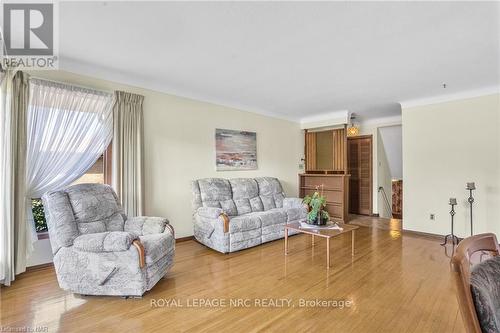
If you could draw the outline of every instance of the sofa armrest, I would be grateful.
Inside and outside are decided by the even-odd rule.
[[[87,252],[101,253],[104,252],[110,252],[127,251],[134,241],[138,239],[138,235],[130,232],[114,231],[109,232],[96,233],[88,234],[84,234],[76,237],[73,243],[73,247],[77,250]]]
[[[170,222],[165,218],[161,217],[137,216],[139,217],[131,217],[126,219],[124,226],[124,230],[128,232],[132,232],[139,235],[143,235],[163,233]]]
[[[305,207],[307,206],[303,203],[303,199],[297,198],[284,198],[283,203],[283,208],[287,209],[292,208],[300,208]]]
[[[197,209],[196,213],[200,216],[210,219],[217,219],[220,215],[224,213],[223,209],[215,207],[201,207]]]
[[[222,223],[223,227],[223,232],[225,233],[229,232],[229,224],[230,220],[228,216],[221,208],[213,207],[201,207],[196,210],[195,217],[201,223],[206,224],[210,224],[212,229],[207,232],[211,235],[215,229],[215,225],[218,223]]]

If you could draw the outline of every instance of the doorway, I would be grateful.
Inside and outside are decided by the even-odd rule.
[[[350,174],[349,183],[349,214],[368,215],[372,215],[372,208],[373,204],[372,199],[373,175],[372,156],[373,158],[372,147],[373,135],[362,135],[364,136],[348,137],[347,151],[348,153],[348,173]]]
[[[403,194],[402,152],[402,125],[393,125],[391,126],[383,126],[378,128],[377,147],[377,183],[378,189],[377,202],[377,211],[380,217],[389,218],[401,219],[403,212],[402,202]]]

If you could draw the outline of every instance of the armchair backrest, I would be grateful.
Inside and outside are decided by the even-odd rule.
[[[469,237],[460,242],[452,259],[452,264],[456,285],[460,311],[467,331],[469,333],[481,333],[481,326],[486,325],[496,324],[500,318],[495,318],[495,307],[500,304],[493,304],[487,300],[494,300],[500,296],[500,285],[498,282],[498,272],[494,272],[494,275],[488,276],[491,266],[485,259],[498,256],[500,253],[500,248],[496,236],[490,232]],[[481,304],[482,309],[476,309],[477,302]],[[480,318],[479,313],[485,313],[488,314]],[[497,266],[499,263],[490,262]],[[493,309],[489,308],[493,305]]]
[[[53,253],[55,253],[63,246],[71,246],[74,240],[78,235],[83,234],[96,233],[108,231],[123,231],[126,218],[118,201],[116,194],[110,186],[99,184],[79,184],[60,191],[48,192],[42,197]]]
[[[195,211],[200,207],[216,207],[221,208],[230,216],[240,215],[252,212],[267,210],[275,208],[281,208],[283,205],[284,193],[280,182],[277,178],[267,177],[260,177],[258,178],[237,178],[233,179],[213,178],[200,179],[192,182],[193,202],[193,207]]]

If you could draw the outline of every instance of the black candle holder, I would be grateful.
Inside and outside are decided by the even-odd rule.
[[[451,236],[452,244],[454,245],[458,244],[460,240],[457,236],[454,235],[454,218],[455,212],[454,207],[457,203],[456,198],[450,198],[449,204],[451,205],[451,209],[450,213],[451,219],[451,234],[446,235],[444,241],[444,243],[440,244],[443,246],[447,244],[449,236],[450,238]]]
[[[473,202],[474,204],[473,190],[475,190],[476,189],[475,184],[474,182],[468,182],[467,185],[466,189],[469,190],[469,196],[468,200],[470,207],[470,224],[471,236],[473,236]]]

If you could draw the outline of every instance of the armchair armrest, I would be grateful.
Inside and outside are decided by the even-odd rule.
[[[197,209],[196,214],[202,218],[210,220],[210,222],[214,224],[215,222],[216,224],[219,219],[223,224],[223,232],[225,233],[229,232],[229,222],[230,220],[228,216],[221,208],[213,207],[201,207]]]
[[[130,217],[125,221],[124,228],[125,231],[135,233],[139,235],[143,235],[163,233],[169,222],[166,218],[160,217],[137,216],[139,217]]]
[[[134,240],[132,244],[134,245],[138,252],[139,256],[139,267],[142,268],[145,266],[145,249],[142,243],[138,240]]]
[[[283,203],[283,208],[287,209],[292,208],[301,208],[307,206],[303,203],[303,199],[297,198],[284,198]]]
[[[73,243],[74,248],[81,251],[98,253],[105,252],[110,252],[127,251],[135,240],[139,238],[137,235],[131,232],[113,231],[112,232],[108,232],[85,234],[76,237]]]

